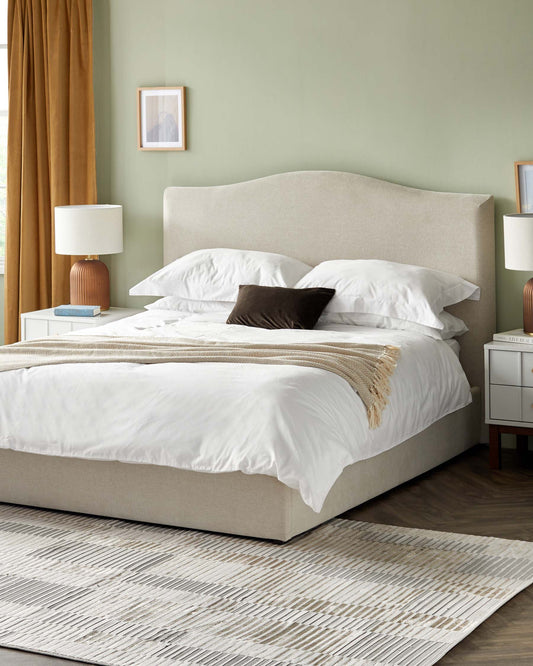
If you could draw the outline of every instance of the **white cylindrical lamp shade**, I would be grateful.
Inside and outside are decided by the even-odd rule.
[[[123,236],[122,205],[74,205],[72,206],[55,206],[55,253],[65,255],[103,255],[123,252]]]
[[[504,215],[503,219],[504,223],[504,241],[505,267],[512,270],[533,271],[533,214],[514,214],[512,215]]]

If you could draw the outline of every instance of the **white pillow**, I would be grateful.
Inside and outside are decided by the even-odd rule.
[[[421,267],[379,260],[334,260],[322,262],[308,273],[296,284],[296,288],[321,287],[335,288],[336,293],[324,313],[370,313],[410,321],[442,330],[444,325],[439,316],[445,307],[467,299],[478,300],[480,295],[479,287],[461,278],[449,273]]]
[[[257,284],[265,286],[292,287],[311,269],[309,265],[284,255],[264,252],[217,248],[196,251],[179,258],[153,274],[130,289],[130,295],[158,296],[169,296],[173,295],[195,300],[236,301],[240,284]]]
[[[177,311],[191,313],[222,312],[226,312],[229,314],[235,305],[235,301],[230,302],[222,301],[208,301],[184,299],[178,296],[167,296],[145,306],[145,309],[152,310],[164,310]]]
[[[437,340],[444,340],[460,336],[469,330],[464,321],[443,310],[439,316],[445,327],[441,330],[412,322],[379,315],[359,313],[331,313],[322,315],[317,326],[332,324],[356,325],[371,327],[413,331],[427,335]],[[146,310],[160,310],[175,311],[194,314],[213,313],[222,313],[228,316],[236,302],[190,300],[175,296],[162,297],[154,302],[145,306]]]
[[[469,330],[464,321],[448,312],[444,311],[439,314],[439,318],[445,327],[441,330],[436,328],[426,326],[409,321],[388,317],[381,315],[358,313],[337,313],[323,314],[317,325],[337,324],[354,325],[371,327],[411,331],[423,334],[437,340],[447,340],[464,334]]]

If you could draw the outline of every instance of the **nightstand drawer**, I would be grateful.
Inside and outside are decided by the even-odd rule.
[[[48,323],[46,320],[34,319],[26,319],[25,324],[25,335],[23,339],[27,340],[31,340],[46,337],[48,336]]]
[[[515,386],[490,385],[490,418],[494,420],[522,421],[522,388]],[[524,390],[529,392],[529,389]]]
[[[521,421],[526,422],[533,423],[533,388],[522,388],[522,408]]]
[[[522,359],[522,385],[525,386],[533,387],[533,353],[523,352],[521,353]]]
[[[490,350],[490,384],[499,384],[511,386],[521,386],[521,353],[512,351]],[[529,354],[524,354],[525,357],[529,357]],[[494,416],[491,418],[499,418]]]
[[[71,329],[72,331],[81,330],[94,326],[102,325],[102,321],[100,320],[96,323],[84,321],[83,323],[72,323],[71,325]]]
[[[69,332],[72,330],[72,326],[70,322],[63,321],[49,320],[48,335],[50,336],[61,335]]]

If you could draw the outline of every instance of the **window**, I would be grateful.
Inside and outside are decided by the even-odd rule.
[[[0,273],[4,274],[5,240],[6,202],[7,146],[8,101],[7,45],[7,0],[0,0]]]

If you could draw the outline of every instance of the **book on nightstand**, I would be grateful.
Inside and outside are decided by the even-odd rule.
[[[92,305],[61,305],[54,308],[54,314],[57,316],[68,316],[91,317],[99,315],[101,312],[100,306]]]
[[[533,336],[526,333],[524,333],[523,329],[516,329],[505,332],[493,334],[493,340],[495,341],[516,343],[533,345]]]

